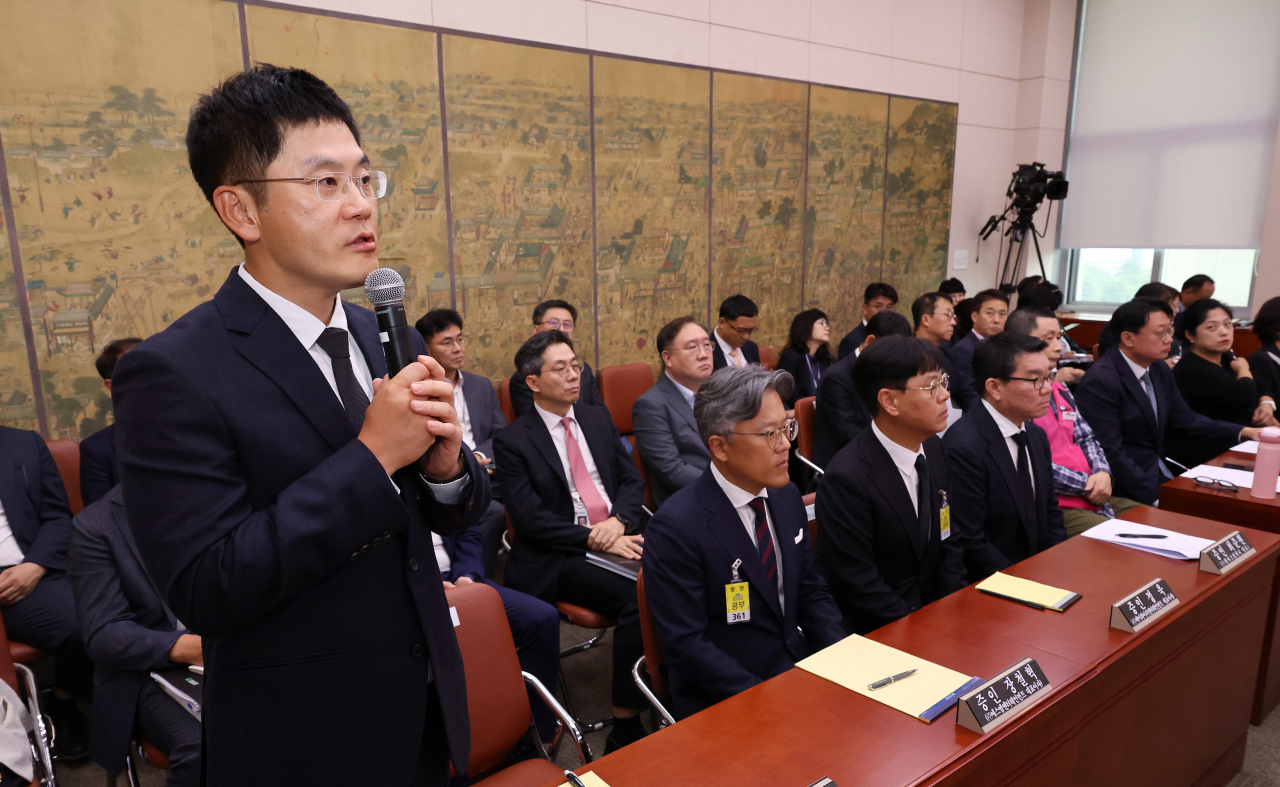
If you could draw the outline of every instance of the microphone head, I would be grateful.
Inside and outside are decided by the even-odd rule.
[[[398,272],[393,269],[384,267],[375,270],[368,274],[364,285],[366,298],[375,307],[403,301],[405,290],[404,281]]]

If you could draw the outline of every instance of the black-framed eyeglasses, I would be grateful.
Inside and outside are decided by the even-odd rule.
[[[726,321],[726,325],[729,329],[735,331],[741,338],[748,339],[758,328],[758,326],[750,328],[739,328]]]
[[[375,200],[385,196],[387,185],[387,174],[381,171],[368,171],[357,176],[341,172],[324,172],[312,177],[247,179],[236,181],[232,186],[247,183],[296,182],[314,182],[318,198],[323,201],[344,201],[350,192],[351,184],[355,183],[361,194],[367,198]]]
[[[769,448],[775,450],[780,447],[783,434],[789,442],[794,442],[798,435],[798,419],[791,418],[784,422],[781,428],[776,428],[761,432],[735,432],[724,433],[725,436],[732,435],[752,435],[765,437]]]
[[[1195,477],[1191,479],[1197,484],[1205,487],[1229,491],[1237,491],[1239,486],[1229,481],[1204,477]]]
[[[1051,382],[1054,377],[1054,372],[1047,375],[1032,378],[1014,377],[1006,377],[1002,379],[1010,381],[1016,380],[1025,381],[1031,383],[1036,391],[1041,391],[1047,382]]]

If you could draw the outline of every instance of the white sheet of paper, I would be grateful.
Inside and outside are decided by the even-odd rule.
[[[1092,528],[1081,534],[1085,537],[1177,559],[1193,560],[1199,558],[1200,552],[1214,542],[1208,539],[1196,537],[1161,528],[1115,519],[1111,519]],[[1165,535],[1166,539],[1128,539],[1119,537],[1119,533],[1150,535]]]
[[[1198,465],[1182,475],[1188,478],[1208,478],[1230,482],[1243,489],[1252,489],[1254,480],[1254,475],[1252,471],[1247,471],[1207,465]],[[1277,480],[1277,491],[1280,492],[1280,480]]]
[[[1247,440],[1232,448],[1231,450],[1242,453],[1257,454],[1259,445],[1258,441]]]

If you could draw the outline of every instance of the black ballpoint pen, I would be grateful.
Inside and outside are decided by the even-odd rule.
[[[1123,538],[1138,538],[1161,539],[1167,538],[1167,535],[1151,534],[1140,534],[1118,533],[1117,536]]]
[[[1022,604],[1037,610],[1043,611],[1047,608],[1045,606],[1037,603],[1016,598],[1002,594],[979,588],[979,592],[996,597]]]
[[[573,787],[585,787],[585,785],[579,777],[570,770],[565,770],[564,773],[569,783]]]

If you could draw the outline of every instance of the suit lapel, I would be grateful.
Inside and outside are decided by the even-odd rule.
[[[936,451],[930,452],[926,441],[925,448],[928,471],[928,477],[925,484],[925,496],[924,505],[928,505],[929,525],[929,538],[925,546],[921,563],[922,575],[932,574],[941,550],[941,537],[939,516],[938,511],[940,507],[939,492],[945,487],[939,478],[944,460]]]
[[[1136,400],[1157,440],[1162,440],[1162,431],[1159,425],[1157,415],[1153,410],[1148,395],[1119,350],[1113,350],[1115,354],[1114,365],[1126,389]],[[1154,384],[1154,373],[1150,381]]]
[[[775,584],[770,582],[766,573],[757,548],[745,528],[741,519],[709,470],[701,478],[703,506],[709,517],[709,529],[725,550],[735,559],[741,559],[740,575],[757,589],[756,597],[762,597],[766,605],[772,610],[779,620],[784,620],[779,603]],[[786,565],[782,567],[786,574]]]
[[[529,431],[530,440],[541,454],[548,466],[552,468],[561,481],[567,493],[570,489],[560,458],[548,429],[535,409],[524,416],[526,427]]]
[[[474,439],[478,444],[491,436],[486,432],[489,421],[488,413],[481,398],[480,385],[492,385],[487,379],[481,380],[472,376],[473,383],[465,383],[467,373],[459,370],[459,378],[463,383],[463,391]]]
[[[972,408],[968,416],[977,414],[980,428],[987,441],[989,453],[1000,470],[1024,525],[1030,535],[1033,520],[1026,495],[1021,488],[1021,484],[1006,441],[997,424],[983,405],[980,403]]]
[[[794,630],[787,621],[794,620],[798,601],[800,570],[798,549],[810,549],[808,542],[796,543],[790,534],[794,531],[803,533],[807,528],[807,522],[801,522],[798,531],[793,520],[794,509],[789,511],[777,504],[776,497],[772,495],[765,499],[777,536],[775,545],[782,569],[782,575],[785,597],[792,600],[783,612],[790,617],[784,622],[787,631]]]
[[[917,514],[913,509],[904,479],[888,452],[871,430],[867,429],[857,438],[863,442],[862,459],[868,466],[868,474],[874,487],[888,503],[912,545],[917,560],[923,560],[926,544],[919,530]]]
[[[671,380],[664,373],[655,385],[659,387],[669,406],[680,415],[694,431],[698,430],[693,410]]]
[[[0,469],[0,502],[12,522],[26,507],[23,503],[29,499],[29,494],[25,485],[26,479],[21,468],[22,462],[17,458],[17,453],[12,445],[4,445],[12,441],[0,435],[0,455],[15,457],[9,467]],[[33,468],[27,468],[26,473],[31,473]]]
[[[378,338],[375,315],[368,311],[342,301],[350,331],[363,354],[373,379],[379,379],[388,373],[385,357],[385,353]]]
[[[177,629],[177,619],[169,608],[151,576],[146,570],[126,518],[120,493],[116,491],[110,499],[110,518],[111,525],[116,531],[128,550],[138,570],[142,572],[148,587],[154,595],[155,602],[164,612],[171,627]]]

